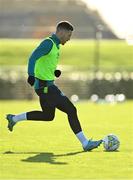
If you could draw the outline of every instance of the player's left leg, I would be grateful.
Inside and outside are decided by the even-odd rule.
[[[74,133],[81,143],[83,147],[84,150],[87,151],[91,150],[98,147],[102,142],[102,140],[96,141],[88,140],[85,136],[83,132],[78,118],[77,111],[76,107],[73,104],[66,96],[64,96],[62,92],[55,86],[54,85],[51,89],[51,91],[55,92],[53,96],[53,97],[55,101],[56,107],[60,110],[64,112],[68,115],[68,120],[71,128]]]
[[[78,117],[77,113],[77,109],[76,108],[66,96],[62,96],[61,98],[60,96],[60,104],[57,105],[57,108],[62,111],[66,113],[67,113],[70,126],[76,136],[81,143],[83,147],[84,151],[89,151],[93,149],[98,147],[102,142],[102,140],[95,141],[89,140],[86,138],[82,130]]]

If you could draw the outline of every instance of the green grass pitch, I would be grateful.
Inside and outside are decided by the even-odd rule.
[[[100,68],[102,71],[106,69],[106,70],[117,71],[126,71],[124,70],[132,71],[133,67],[133,46],[128,46],[126,42],[121,40],[102,40],[100,44]],[[86,70],[94,68],[94,57],[96,44],[95,40],[72,40],[65,45],[66,46],[61,46],[60,60],[59,64],[73,66],[74,68]],[[18,40],[13,39],[9,40],[7,39],[1,39],[0,42],[0,65],[27,65],[27,62],[30,55],[33,50],[41,41],[42,40],[28,39],[22,40],[18,39]]]
[[[52,122],[38,122],[28,121],[18,123],[12,133],[7,130],[7,123],[4,117],[6,113],[18,113],[28,111],[35,109],[40,109],[39,106],[38,101],[0,101],[0,179],[52,179],[96,179],[100,180],[123,179],[133,179],[133,101],[128,101],[121,104],[112,105],[106,104],[95,104],[88,102],[80,102],[76,104],[81,124],[85,134],[90,138],[99,139],[110,133],[116,134],[119,137],[121,144],[118,152],[105,152],[102,146],[90,152],[83,152],[80,144],[70,129],[67,119],[67,116],[63,113],[57,110],[55,120]]]

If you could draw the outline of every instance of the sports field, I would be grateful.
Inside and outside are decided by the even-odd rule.
[[[125,70],[132,71],[133,67],[133,46],[128,46],[128,45],[125,41],[119,40],[102,40],[100,44],[100,68],[102,71],[106,69],[108,71],[121,71]],[[94,60],[96,48],[96,44],[95,40],[72,40],[65,45],[66,46],[61,46],[61,49],[60,60],[59,64],[64,65],[68,65],[78,69],[86,70],[94,68],[95,65]],[[5,39],[1,39],[0,42],[0,65],[27,65],[27,62],[29,57],[31,53],[41,41],[42,40],[35,40],[30,39],[24,40],[17,40],[11,39],[9,40]]]
[[[80,102],[76,104],[80,120],[85,133],[89,138],[93,137],[95,139],[103,138],[106,134],[113,133],[119,137],[121,143],[119,151],[115,152],[104,152],[102,145],[101,147],[90,152],[83,152],[80,144],[71,131],[68,124],[67,118],[65,114],[57,110],[55,120],[52,122],[19,122],[12,133],[7,130],[7,123],[4,117],[6,113],[17,113],[35,109],[39,109],[38,101],[0,101],[0,179],[73,179],[98,179],[102,180],[115,179],[133,179],[133,106],[133,102],[129,101],[121,104],[116,104],[112,105],[108,104],[95,104],[88,102]]]

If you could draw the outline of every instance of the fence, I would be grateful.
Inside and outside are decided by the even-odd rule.
[[[99,97],[103,99],[107,94],[123,94],[125,95],[127,99],[133,99],[133,72],[116,72],[108,73],[96,72],[98,73],[90,72],[75,72],[69,71],[71,72],[67,72],[63,73],[62,77],[56,80],[56,83],[65,94],[69,97],[70,97],[75,94],[80,98],[78,99],[89,99],[93,94],[97,94]],[[11,70],[8,69],[0,70],[0,99],[33,99],[37,97],[34,92],[33,88],[32,88],[27,84],[26,79],[26,74],[25,69],[21,70],[18,67],[16,71],[15,68]]]

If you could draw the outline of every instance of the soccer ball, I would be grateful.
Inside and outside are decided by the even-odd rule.
[[[103,145],[106,151],[114,151],[118,149],[120,145],[120,142],[117,136],[112,134],[110,134],[106,136],[103,140]]]

